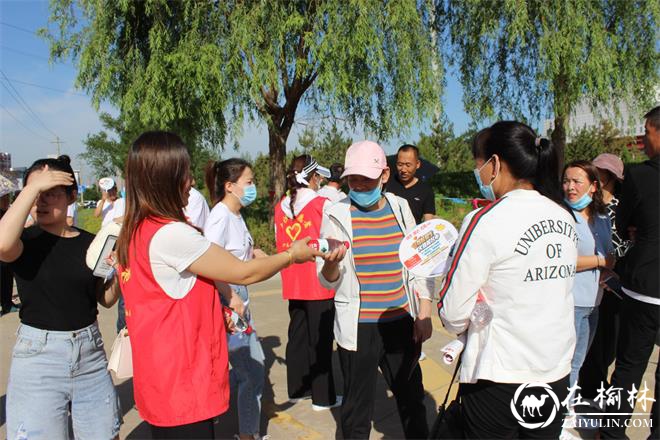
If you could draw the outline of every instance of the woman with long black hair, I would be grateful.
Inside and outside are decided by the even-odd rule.
[[[467,214],[453,251],[453,259],[440,294],[439,312],[444,325],[453,333],[460,334],[467,331],[467,341],[462,357],[459,390],[467,438],[559,438],[563,417],[558,414],[544,426],[533,429],[521,425],[511,410],[519,388],[525,383],[546,383],[560,403],[566,397],[575,338],[571,289],[576,272],[577,242],[575,220],[562,204],[557,151],[548,140],[540,137],[527,125],[513,121],[501,121],[479,132],[473,141],[474,173],[482,195],[493,203]],[[492,314],[492,319],[470,319],[478,301],[484,302]],[[546,405],[539,407],[540,413],[550,415],[554,399],[539,397]]]

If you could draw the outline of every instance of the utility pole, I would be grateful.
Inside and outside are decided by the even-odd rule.
[[[64,143],[65,142],[60,141],[60,139],[57,135],[56,137],[56,140],[51,142],[52,144],[56,144],[57,146],[57,155],[58,157],[61,155],[60,150],[60,145]]]

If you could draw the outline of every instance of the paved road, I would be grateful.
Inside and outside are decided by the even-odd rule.
[[[272,439],[335,439],[337,428],[338,410],[313,412],[310,401],[303,401],[292,405],[287,402],[286,383],[286,366],[284,360],[288,319],[287,304],[281,299],[279,277],[251,287],[251,306],[256,325],[266,356],[267,379],[265,388],[261,428],[262,433],[269,433]],[[434,335],[423,347],[428,358],[420,362],[423,371],[427,413],[429,424],[433,421],[437,404],[443,398],[451,376],[451,370],[440,360],[439,349],[453,338],[442,329],[439,319],[433,317]],[[378,439],[383,438],[392,439],[403,438],[394,399],[379,376],[377,395],[375,401],[375,417],[371,438]],[[0,318],[0,438],[5,438],[5,398],[8,373],[18,320],[17,314],[13,313]],[[121,398],[124,421],[120,434],[121,439],[137,439],[150,438],[149,431],[135,409],[132,394],[132,381],[116,381]],[[235,403],[232,399],[231,409],[219,418],[216,430],[216,438],[231,438],[238,430]],[[115,336],[116,307],[101,310],[99,320],[106,347],[109,351]],[[628,430],[632,439],[643,439],[649,434],[647,429]],[[645,377],[651,389],[656,363],[649,364]],[[336,355],[334,360],[335,376],[341,390],[341,376]],[[658,360],[657,347],[652,359]]]

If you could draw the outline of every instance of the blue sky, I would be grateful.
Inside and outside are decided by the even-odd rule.
[[[14,1],[0,0],[0,84],[0,151],[12,153],[13,167],[30,165],[35,159],[57,153],[55,135],[62,140],[61,153],[69,154],[73,159],[74,168],[81,169],[84,184],[93,178],[91,169],[77,157],[85,148],[83,142],[87,135],[102,130],[97,111],[92,107],[90,98],[83,92],[74,88],[76,69],[72,62],[49,64],[48,60],[49,52],[47,42],[31,32],[46,25],[49,14],[47,1]],[[443,98],[445,111],[456,133],[466,130],[470,120],[463,110],[462,100],[462,89],[455,76],[449,71],[445,93]],[[264,125],[246,124],[239,142],[240,149],[237,154],[228,149],[224,156],[247,153],[254,157],[257,153],[267,151],[267,133]],[[430,132],[429,122],[382,143],[387,152],[394,152],[401,143],[417,141],[420,132]],[[288,148],[296,147],[298,134],[304,128],[297,124],[288,141]],[[99,110],[117,114],[114,108],[103,104]],[[356,140],[365,135],[359,131],[350,133]],[[305,112],[299,110],[299,116]]]

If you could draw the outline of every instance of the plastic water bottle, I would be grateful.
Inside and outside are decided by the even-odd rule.
[[[235,327],[235,333],[244,333],[248,335],[252,333],[253,330],[250,324],[234,311],[227,307],[223,307],[223,310],[226,316],[231,319]]]
[[[470,317],[471,324],[477,328],[482,328],[489,324],[493,317],[492,311],[486,302],[482,300],[477,302],[474,308]]]
[[[335,239],[330,238],[324,239],[320,238],[318,239],[311,240],[308,242],[308,246],[314,249],[318,250],[323,253],[331,252],[339,247],[343,245],[347,250],[350,246],[349,241],[342,241]]]

